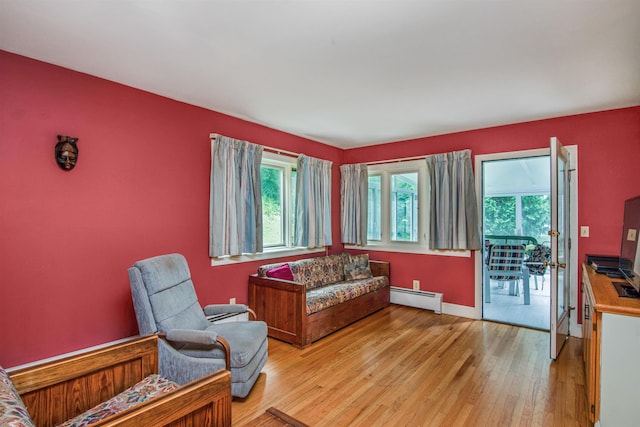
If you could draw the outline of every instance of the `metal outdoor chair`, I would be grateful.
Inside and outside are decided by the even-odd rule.
[[[485,295],[485,302],[491,303],[491,293],[490,284],[491,280],[505,282],[509,282],[509,294],[515,296],[519,296],[519,282],[522,278],[523,285],[524,305],[530,305],[529,274],[528,269],[524,266],[525,252],[525,245],[496,244],[488,246],[489,254],[485,267],[484,281]]]

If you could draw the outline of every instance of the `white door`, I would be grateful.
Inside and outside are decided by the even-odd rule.
[[[560,352],[569,335],[570,295],[570,248],[571,244],[570,237],[570,207],[569,180],[570,158],[569,153],[557,138],[553,137],[550,142],[551,163],[551,229],[549,233],[551,238],[551,261],[549,266],[551,274],[551,318],[550,341],[550,357],[555,360]]]

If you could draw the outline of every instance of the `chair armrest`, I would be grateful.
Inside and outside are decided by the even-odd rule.
[[[214,316],[222,314],[236,314],[249,313],[250,318],[256,319],[256,315],[254,311],[246,305],[242,304],[212,304],[204,307],[204,312],[207,317]]]
[[[218,336],[215,331],[203,330],[177,329],[174,329],[169,331],[165,334],[165,338],[169,341],[192,344],[211,345],[216,344]]]
[[[204,307],[203,309],[206,316],[211,316],[221,314],[240,314],[246,312],[248,308],[245,304],[211,304]]]
[[[182,329],[175,329],[169,331],[165,334],[159,332],[158,336],[167,340],[168,341],[178,342],[190,344],[211,345],[218,343],[223,347],[225,354],[225,366],[227,370],[230,370],[230,347],[228,341],[213,331],[188,330]]]

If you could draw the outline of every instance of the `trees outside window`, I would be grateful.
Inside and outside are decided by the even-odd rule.
[[[295,159],[277,159],[264,153],[260,172],[262,191],[263,235],[263,248],[281,248],[292,247],[293,220],[295,209],[295,184],[296,180]]]
[[[550,195],[532,195],[522,197],[522,228],[523,234],[534,237],[540,243],[549,242],[549,237],[548,233],[551,227],[550,220],[551,212]]]
[[[283,178],[284,172],[282,168],[262,165],[260,171],[262,191],[263,234],[263,243],[264,247],[269,247],[284,245],[284,224],[283,220],[284,216],[283,193]]]
[[[520,235],[534,237],[540,244],[549,240],[548,233],[550,228],[550,195],[522,195],[491,197],[484,197],[484,235]]]
[[[484,211],[485,221],[484,219],[485,228],[484,233],[488,235],[516,235],[516,205],[514,196],[509,196],[505,197],[484,197]]]

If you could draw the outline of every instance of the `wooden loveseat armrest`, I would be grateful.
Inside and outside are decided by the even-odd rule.
[[[95,403],[100,403],[107,389],[112,388],[114,395],[137,383],[147,376],[158,372],[157,336],[153,335],[145,337],[134,337],[121,340],[115,343],[27,365],[20,367],[7,369],[13,383],[23,400],[27,400],[40,393],[49,393],[52,388],[64,388],[66,384],[74,387],[74,391],[103,395],[96,398]],[[75,390],[79,387],[91,387],[95,389]],[[94,384],[90,384],[92,379],[103,379]]]
[[[57,425],[113,397],[152,374],[158,373],[157,336],[128,338],[109,345],[94,348],[7,370],[14,385],[21,397],[35,425],[41,427]]]
[[[106,346],[102,346],[41,362],[7,370],[13,384],[20,395],[35,425],[39,427],[55,426],[113,397],[152,374],[158,373],[158,336],[152,336],[128,338]],[[92,425],[99,426],[151,426],[178,425],[196,425],[201,426],[230,425],[231,415],[231,394],[230,375],[227,370],[218,372],[161,395]],[[182,419],[193,419],[198,422],[184,424]],[[157,417],[155,411],[163,416]]]
[[[306,288],[300,283],[293,281],[282,279],[267,277],[261,277],[256,274],[249,275],[249,284],[255,286],[267,287],[275,290],[279,290],[296,293],[306,293]],[[249,306],[255,308],[249,301]]]
[[[390,262],[369,260],[369,264],[371,272],[373,277],[384,276],[390,279]]]
[[[280,339],[295,345],[302,345],[304,335],[306,331],[306,287],[299,283],[282,279],[263,277],[254,274],[249,277],[248,301],[250,306],[255,310],[257,320],[265,321],[268,326],[268,335],[273,338]]]
[[[220,370],[201,378],[193,381],[175,390],[163,394],[91,425],[97,427],[106,427],[175,426],[230,427],[231,423],[231,375],[229,371]]]

